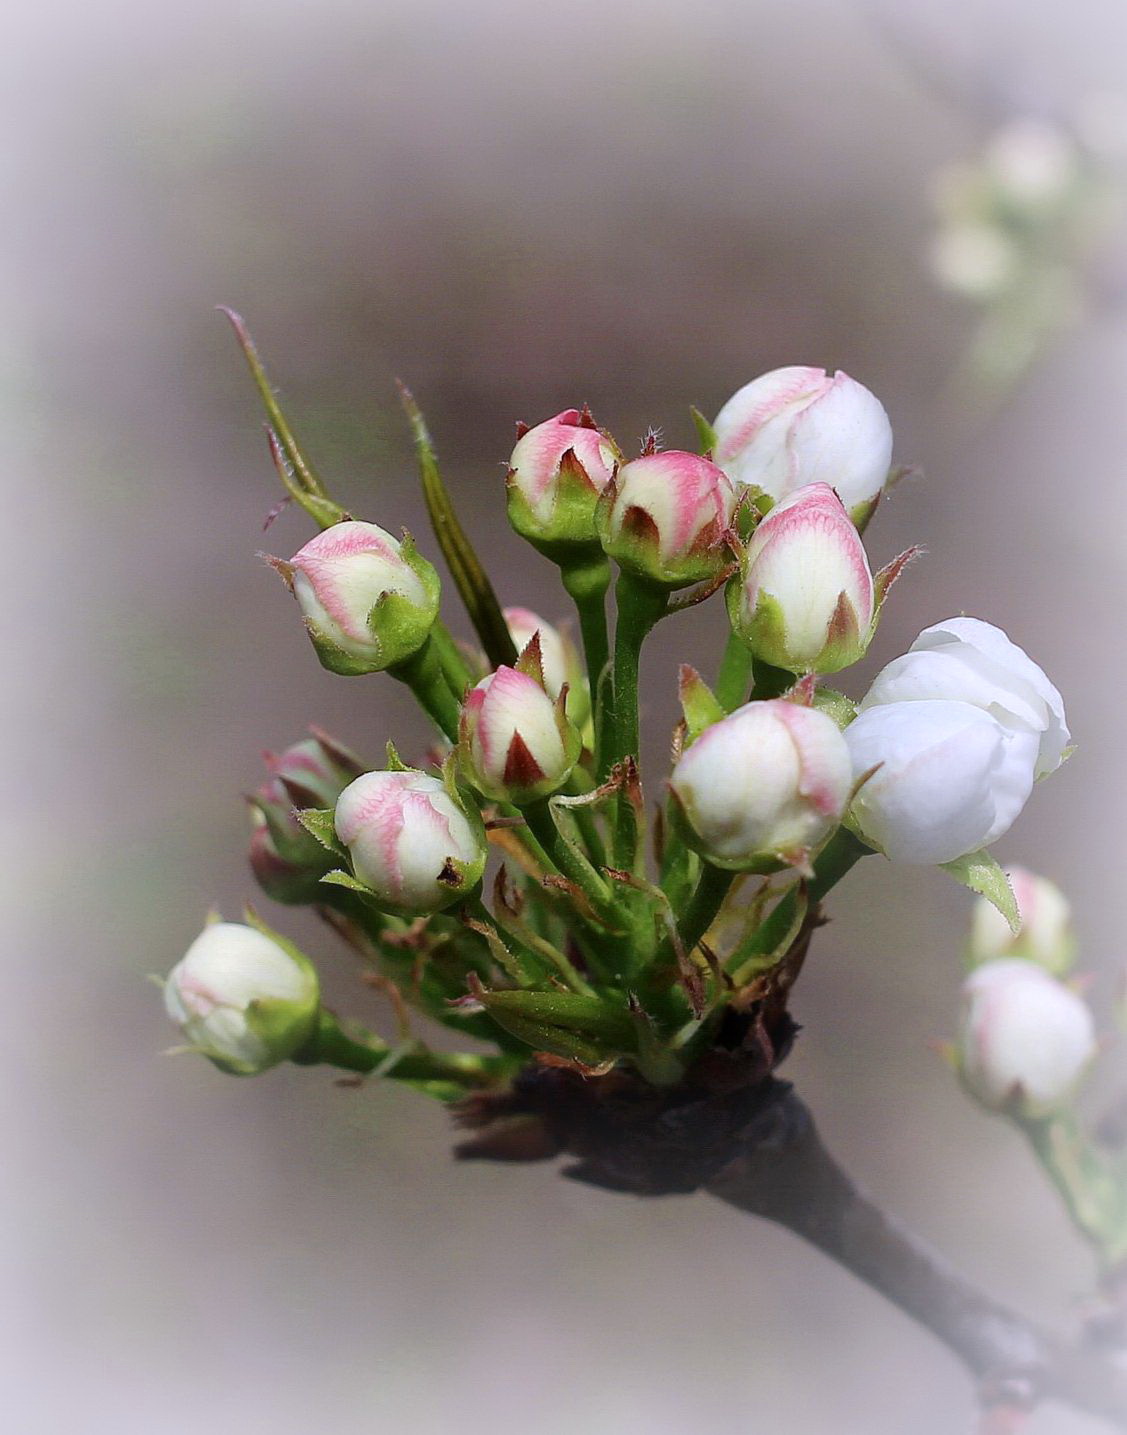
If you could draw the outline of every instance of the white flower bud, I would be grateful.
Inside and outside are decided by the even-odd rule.
[[[879,766],[857,794],[850,811],[864,838],[897,864],[938,864],[952,861],[988,845],[1006,832],[1022,810],[1033,788],[1037,736],[1005,727],[990,714],[964,701],[917,701],[870,707],[846,728],[844,736],[852,758],[855,779]]]
[[[893,441],[891,426],[883,406],[870,391],[840,371],[832,375],[818,368],[792,366],[770,371],[742,387],[723,405],[713,425],[716,441],[713,457],[735,484],[758,489],[777,502],[808,484],[822,482],[832,487],[855,520],[865,516],[882,491],[890,471]]]
[[[507,607],[502,612],[518,653],[522,653],[536,633],[540,635],[540,652],[545,689],[551,698],[557,699],[564,685],[568,685],[566,708],[568,718],[581,729],[590,712],[590,694],[585,672],[574,644],[562,633],[530,610],[522,607]]]
[[[877,676],[862,703],[862,712],[877,706],[923,700],[953,700],[978,706],[1012,731],[1034,735],[1037,740],[1036,777],[1053,772],[1061,763],[1070,738],[1062,697],[1039,666],[999,628],[972,617],[955,617],[923,630],[906,654],[887,665]]]
[[[1036,964],[1017,958],[995,960],[975,970],[964,984],[958,1052],[960,1073],[968,1090],[985,1106],[994,1110],[1012,1109],[1024,1116],[1046,1115],[1067,1101],[1097,1050],[1092,1014],[1082,999]]]
[[[1006,870],[1018,909],[1021,926],[1016,934],[1012,932],[1008,922],[990,901],[980,896],[974,904],[966,955],[969,966],[978,966],[997,959],[1009,957],[1022,958],[1036,963],[1057,976],[1064,975],[1072,966],[1075,954],[1075,940],[1071,925],[1071,907],[1065,896],[1054,883],[1022,867],[1015,866]]]
[[[193,1048],[210,1058],[221,1070],[240,1075],[257,1074],[289,1057],[311,1037],[319,1008],[319,985],[312,965],[291,945],[244,924],[220,922],[207,926],[169,975],[164,987],[165,1008]]]
[[[736,870],[767,869],[781,861],[800,862],[837,827],[850,797],[852,774],[848,749],[836,723],[822,712],[783,700],[750,702],[706,729],[677,762],[669,783],[688,827],[690,843],[715,865]]]
[[[753,533],[741,566],[742,574],[728,588],[729,617],[736,632],[760,660],[792,672],[833,673],[861,658],[871,638],[875,609],[874,583],[863,544],[836,494],[824,482],[806,486],[774,507]]]
[[[287,564],[276,564],[289,581],[322,664],[336,673],[355,674],[382,670],[409,658],[425,642],[439,610],[440,583],[433,567],[418,554],[409,538],[400,542],[378,525],[347,520],[323,531],[307,543]]]
[[[460,726],[460,748],[464,770],[475,787],[486,797],[519,803],[530,802],[556,791],[567,779],[579,755],[581,743],[578,732],[567,718],[560,698],[553,700],[536,679],[520,669],[502,666],[479,682],[468,694],[463,705]]]
[[[942,229],[935,238],[930,249],[930,262],[933,274],[944,287],[960,295],[979,300],[991,298],[1011,282],[1019,271],[1020,255],[1012,239],[995,225],[978,220],[967,220],[950,224]]]
[[[515,530],[548,555],[557,557],[581,547],[597,548],[594,513],[599,494],[611,477],[619,457],[613,441],[598,428],[587,410],[568,410],[523,432],[512,452],[507,480],[508,516]]]
[[[646,454],[622,466],[603,490],[596,512],[596,522],[603,549],[623,567],[664,587],[675,588],[716,577],[729,559],[725,542],[735,507],[735,492],[726,475],[711,461],[687,452],[671,450]]]
[[[407,917],[440,911],[469,891],[481,877],[487,855],[484,833],[479,821],[457,802],[441,779],[416,770],[366,772],[349,785],[337,800],[334,823],[337,836],[350,853],[355,878],[371,891],[381,908]]]

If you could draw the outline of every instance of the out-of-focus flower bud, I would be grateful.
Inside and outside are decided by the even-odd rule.
[[[1076,943],[1071,923],[1071,907],[1065,896],[1054,883],[1022,867],[1012,866],[1006,873],[1015,897],[1021,925],[1015,935],[1004,917],[990,901],[979,897],[974,905],[966,954],[968,965],[976,967],[1001,958],[1022,958],[1034,962],[1056,976],[1065,975],[1074,964]]]
[[[716,441],[713,457],[735,483],[756,490],[777,502],[810,483],[826,483],[834,489],[855,521],[862,522],[871,512],[889,476],[893,442],[891,426],[883,406],[869,390],[840,371],[832,375],[819,368],[792,366],[770,371],[742,387],[724,404],[713,425]]]
[[[897,864],[943,864],[981,849],[1005,833],[1016,819],[1032,792],[1037,736],[1007,728],[987,712],[964,701],[918,701],[870,707],[844,730],[856,779],[878,767],[855,797],[850,814],[865,839]]]
[[[538,800],[558,790],[568,778],[581,750],[581,737],[565,713],[566,689],[553,701],[542,684],[527,672],[503,665],[470,689],[462,708],[459,746],[463,771],[479,792],[492,799],[522,804]]]
[[[663,587],[677,588],[715,577],[729,560],[726,543],[735,505],[735,492],[726,474],[709,460],[687,452],[673,450],[644,455],[622,466],[603,491],[595,516],[603,549],[625,569]]]
[[[968,1090],[986,1107],[1032,1117],[1047,1115],[1068,1100],[1097,1050],[1092,1015],[1082,999],[1040,967],[1017,957],[992,961],[974,971],[964,983],[958,1053],[960,1074]]]
[[[573,643],[559,630],[547,623],[531,610],[520,607],[507,607],[502,612],[518,652],[523,652],[535,635],[539,634],[539,644],[545,690],[551,698],[556,699],[566,683],[567,687],[566,712],[570,719],[581,731],[590,713],[590,698],[589,687],[580,657]]]
[[[794,672],[832,673],[860,659],[872,637],[875,609],[874,582],[863,545],[838,496],[823,482],[808,485],[772,509],[753,534],[741,564],[741,573],[728,587],[729,616],[735,631],[761,661]]]
[[[935,276],[944,287],[965,297],[980,300],[991,298],[1007,286],[1019,271],[1020,255],[1012,239],[995,225],[978,220],[967,220],[946,225],[935,238],[930,248],[930,265]]]
[[[613,441],[596,426],[588,411],[567,410],[521,434],[510,458],[507,485],[508,516],[514,530],[550,557],[559,558],[578,547],[597,549],[594,514],[598,497],[611,477],[619,457]]]
[[[430,914],[446,908],[473,888],[481,878],[488,852],[480,817],[441,779],[413,769],[367,772],[350,784],[337,800],[334,823],[337,837],[348,850],[356,879],[371,892],[380,908],[403,917]]]
[[[294,593],[322,665],[334,672],[349,675],[380,671],[410,658],[426,640],[438,614],[441,584],[434,567],[419,554],[409,536],[398,541],[378,525],[348,520],[322,531],[305,545],[288,563],[272,560]]]
[[[714,865],[733,870],[770,870],[781,862],[801,863],[838,825],[848,803],[853,781],[849,752],[837,724],[822,712],[781,699],[749,703],[706,729],[676,763],[669,785],[684,818],[689,842]]]
[[[331,865],[331,855],[303,826],[296,815],[299,810],[331,808],[344,787],[366,769],[358,758],[326,734],[318,733],[285,749],[281,754],[263,754],[270,775],[249,800],[255,815],[252,842],[252,867],[266,875],[275,867],[274,858],[289,866],[311,872],[314,883]]]
[[[238,1075],[254,1075],[290,1057],[312,1036],[319,1008],[319,988],[316,972],[308,959],[284,939],[245,924],[218,922],[206,927],[169,975],[164,987],[165,1008],[191,1045],[224,1071]]]
[[[954,700],[978,706],[1014,732],[1032,734],[1036,740],[1036,777],[1043,777],[1059,767],[1069,742],[1063,699],[1039,666],[998,627],[974,618],[958,616],[927,628],[917,637],[908,653],[890,663],[878,674],[862,703],[862,712],[878,706],[922,700]]]
[[[1010,123],[995,133],[986,150],[985,159],[988,172],[1005,201],[1024,210],[1042,211],[1058,203],[1077,177],[1077,158],[1074,144],[1056,124],[1034,117],[1024,117]]]

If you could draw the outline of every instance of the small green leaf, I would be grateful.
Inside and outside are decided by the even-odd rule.
[[[413,432],[427,510],[435,535],[475,630],[492,665],[514,665],[517,658],[516,649],[492,585],[459,521],[440,473],[433,445],[422,413],[409,390],[399,383],[399,396]]]
[[[982,849],[940,866],[968,889],[990,901],[1004,917],[1015,935],[1020,931],[1021,920],[1017,902],[1008,879],[996,860],[987,850]]]
[[[346,849],[337,840],[334,822],[334,812],[332,808],[322,809],[309,808],[298,810],[296,816],[301,824],[322,846],[335,855],[341,857],[347,857]]]
[[[696,407],[690,407],[690,413],[697,433],[700,453],[704,456],[712,455],[716,446],[716,434],[712,425]]]

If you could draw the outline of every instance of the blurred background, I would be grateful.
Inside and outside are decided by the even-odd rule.
[[[3,826],[8,904],[4,1182],[5,1406],[15,1435],[360,1432],[686,1435],[696,1430],[944,1435],[970,1427],[972,1392],[948,1354],[875,1295],[785,1234],[699,1197],[643,1202],[566,1183],[552,1167],[455,1167],[443,1110],[397,1087],[338,1090],[325,1070],[281,1069],[250,1083],[162,1053],[175,1037],[145,976],[173,965],[214,901],[232,916],[250,891],[242,794],[260,781],[260,749],[285,747],[313,719],[374,758],[391,735],[406,753],[422,742],[419,719],[394,683],[325,674],[258,548],[290,554],[309,534],[296,512],[261,532],[277,492],[248,375],[216,302],[244,312],[307,446],[357,516],[426,531],[392,376],[408,380],[426,409],[454,494],[508,601],[562,615],[552,569],[504,528],[501,477],[516,418],[534,422],[584,399],[627,447],[655,423],[671,445],[690,445],[689,403],[711,415],[738,384],[782,363],[840,366],[876,391],[892,415],[899,461],[921,464],[869,530],[875,560],[922,540],[930,555],[901,582],[855,690],[925,625],[963,609],[1003,624],[1064,689],[1079,753],[1035,800],[998,855],[1052,874],[1072,895],[1103,1028],[1122,965],[1124,528],[1127,518],[1123,233],[1108,206],[1051,272],[1051,322],[1020,325],[1045,299],[1033,280],[1007,292],[1031,364],[966,379],[994,272],[936,255],[936,171],[974,157],[998,125],[1018,116],[1079,126],[1111,173],[1126,82],[1127,18],[1108,0],[873,3],[477,0],[250,0],[143,7],[134,0],[46,0],[11,17],[4,47],[2,398],[13,781]],[[927,1042],[952,1030],[968,897],[940,874],[872,863],[839,894],[797,1001],[805,1031],[789,1069],[859,1181],[999,1295],[1060,1324],[1091,1283],[1089,1260],[1014,1134],[966,1102]],[[657,756],[679,659],[720,648],[715,606],[663,629],[646,665]],[[326,932],[273,910],[319,956],[336,1003],[379,1026],[386,1015]],[[1049,1408],[1032,1423],[1037,1435],[1099,1428]]]

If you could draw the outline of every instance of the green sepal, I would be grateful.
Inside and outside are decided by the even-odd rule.
[[[560,1028],[529,1021],[510,1013],[490,1012],[490,1016],[503,1031],[523,1042],[534,1051],[545,1051],[580,1063],[589,1067],[597,1067],[607,1059],[608,1053],[601,1047],[573,1032]]]
[[[616,1008],[600,997],[562,991],[505,990],[481,992],[478,1000],[494,1018],[515,1017],[527,1022],[577,1033],[592,1040],[610,1043],[619,1051],[633,1051],[636,1039],[634,1024],[627,1010]]]
[[[1006,920],[1015,935],[1020,931],[1021,921],[1018,905],[1008,878],[996,860],[987,850],[983,849],[939,865],[966,888],[990,901]]]
[[[262,803],[252,798],[248,800],[251,808],[261,816],[278,857],[284,862],[307,873],[312,869],[316,878],[318,870],[324,870],[324,861],[326,854],[320,841],[307,832],[294,830],[292,816],[300,818],[301,808],[281,809],[274,802]]]
[[[858,709],[856,703],[840,691],[826,687],[818,687],[814,694],[813,707],[831,717],[840,729],[844,730],[856,718]]]
[[[398,753],[393,741],[389,739],[386,746],[386,770],[393,772],[402,772],[411,770],[408,765],[403,762]]]
[[[714,427],[695,406],[690,406],[690,413],[698,439],[698,451],[702,456],[711,457],[716,449],[717,437]]]
[[[686,727],[686,747],[695,741],[706,729],[726,716],[725,710],[699,673],[691,665],[682,664],[679,670],[679,698]]]
[[[334,808],[318,809],[311,808],[297,811],[296,815],[298,820],[308,833],[316,839],[318,843],[336,858],[347,860],[348,856],[347,850],[336,837]]]
[[[408,389],[399,382],[399,395],[413,434],[426,507],[438,544],[479,639],[492,665],[512,664],[516,657],[515,647],[493,587],[458,518],[438,466],[435,450],[422,412]]]

